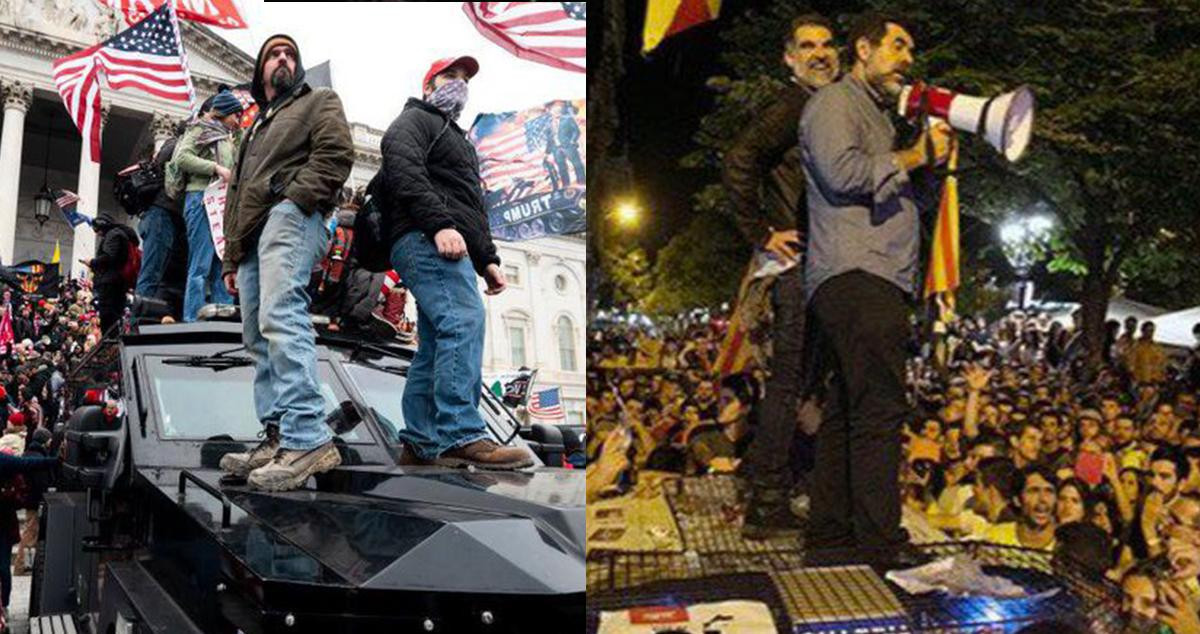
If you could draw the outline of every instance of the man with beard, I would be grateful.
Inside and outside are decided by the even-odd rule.
[[[922,134],[911,148],[895,151],[896,132],[888,115],[902,89],[906,71],[913,63],[913,38],[899,20],[866,13],[853,27],[848,38],[854,63],[851,73],[812,96],[802,115],[800,135],[809,212],[805,291],[824,348],[830,351],[834,380],[817,441],[807,544],[814,562],[822,561],[820,552],[850,554],[850,559],[902,564],[907,538],[900,526],[899,470],[901,425],[912,416],[905,385],[906,342],[910,331],[907,299],[914,295],[920,225],[909,172],[948,158],[951,138],[948,127],[935,125]],[[835,554],[830,560],[847,559]]]
[[[254,396],[256,415],[264,427],[264,440],[250,452],[225,454],[219,466],[236,476],[247,476],[250,486],[266,490],[288,490],[300,487],[310,475],[332,469],[342,462],[330,429],[324,422],[326,403],[319,388],[315,342],[305,289],[311,272],[331,241],[325,222],[354,161],[352,136],[339,98],[331,89],[310,87],[306,82],[297,43],[286,34],[268,37],[257,57],[251,92],[261,111],[245,136],[230,183],[224,219],[226,243],[222,274],[228,291],[240,295],[245,346],[255,363]]]
[[[1188,477],[1190,465],[1180,449],[1169,446],[1160,446],[1154,450],[1149,459],[1150,472],[1149,477],[1150,490],[1143,500],[1136,513],[1137,521],[1131,543],[1134,556],[1143,557],[1156,555],[1161,553],[1163,536],[1159,531],[1159,525],[1165,515],[1178,496],[1180,484]]]
[[[836,79],[839,67],[831,22],[811,13],[794,19],[784,43],[783,62],[792,71],[789,83],[759,115],[753,118],[725,154],[723,176],[738,223],[746,239],[786,263],[799,262],[801,255],[800,228],[806,221],[802,162],[798,145],[799,118],[812,93]],[[752,483],[741,534],[748,539],[764,539],[780,531],[797,528],[796,518],[788,508],[793,481],[789,460],[811,463],[812,439],[797,430],[797,402],[802,383],[804,325],[803,266],[795,265],[769,282],[773,315],[771,327],[772,350],[766,394],[746,460],[744,476]],[[791,455],[794,446],[800,455]]]
[[[375,191],[382,203],[384,227],[391,246],[390,261],[418,303],[418,349],[408,372],[402,403],[405,423],[400,433],[406,463],[494,469],[517,469],[533,464],[530,455],[522,448],[499,445],[489,437],[479,410],[485,314],[475,275],[483,277],[488,295],[497,295],[507,287],[488,225],[475,150],[456,121],[466,104],[468,81],[480,70],[476,59],[465,56],[439,59],[432,64],[422,82],[423,99],[410,98],[381,141],[382,164]]]
[[[1040,465],[1032,465],[1018,472],[1017,487],[1017,496],[1014,501],[1019,512],[1017,521],[997,524],[986,530],[984,540],[1003,545],[1053,551],[1055,546],[1055,530],[1056,526],[1055,513],[1057,498],[1054,474],[1047,468]]]

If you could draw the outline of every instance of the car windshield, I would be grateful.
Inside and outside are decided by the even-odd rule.
[[[406,377],[359,364],[349,362],[344,367],[370,407],[374,410],[390,442],[398,442],[397,432],[404,427],[404,415],[402,409],[402,397],[406,381]],[[490,434],[498,441],[505,440],[496,436],[495,419],[481,402],[479,410],[487,425]]]
[[[206,439],[227,434],[235,440],[253,440],[262,428],[255,416],[253,397],[254,365],[223,368],[192,367],[178,364],[179,357],[146,356],[146,366],[160,423],[160,435],[166,439]],[[334,410],[347,396],[328,361],[319,361],[318,375],[326,413]],[[365,433],[353,429],[339,436],[348,443],[370,442]],[[177,363],[164,363],[172,359]]]

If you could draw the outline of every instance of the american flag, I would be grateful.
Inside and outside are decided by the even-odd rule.
[[[53,65],[54,79],[68,111],[83,136],[93,162],[100,162],[100,74],[105,75],[109,87],[114,89],[135,88],[165,99],[193,102],[194,95],[173,3],[165,3],[140,22],[101,43],[69,56],[56,60]]]
[[[488,191],[505,190],[514,179],[521,178],[534,181],[544,178],[543,158],[549,115],[541,115],[521,124],[515,121],[508,124],[508,129],[481,139],[477,149],[480,161],[480,175]]]
[[[546,153],[548,137],[552,134],[552,111],[559,111],[563,104],[571,104],[573,112],[583,108],[582,102],[552,101],[541,106],[514,113],[481,114],[471,131],[470,138],[475,145],[479,159],[480,175],[487,191],[507,191],[519,181],[527,183],[534,192],[550,191],[550,181],[546,163],[548,159]],[[573,116],[581,130],[585,127],[582,115],[572,114],[560,114],[560,124],[563,116]],[[586,151],[582,144],[579,150],[582,159],[586,160]]]
[[[465,2],[462,8],[482,35],[518,57],[570,71],[586,72],[586,2]]]
[[[91,225],[93,218],[80,213],[76,211],[76,206],[79,200],[79,196],[69,190],[55,190],[53,194],[55,197],[55,202],[72,228],[84,223]]]
[[[529,414],[535,418],[551,420],[564,420],[565,416],[560,397],[560,388],[556,387],[538,392],[534,392],[530,400],[528,408]]]

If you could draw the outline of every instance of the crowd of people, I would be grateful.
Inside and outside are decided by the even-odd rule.
[[[71,361],[81,359],[101,341],[101,323],[90,280],[63,281],[59,286],[57,296],[41,297],[6,288],[0,295],[0,427],[3,431],[0,437],[0,602],[7,611],[12,587],[12,573],[28,575],[38,532],[37,507],[53,476],[56,449],[52,431],[56,423],[70,413],[65,390]],[[18,510],[23,512],[23,522],[18,520]],[[0,625],[5,621],[0,611]]]
[[[1181,592],[1192,600],[1200,596],[1200,349],[1173,352],[1154,340],[1153,322],[1109,321],[1099,369],[1089,371],[1081,331],[1038,314],[1015,312],[995,322],[965,317],[924,331],[914,327],[908,345],[907,381],[912,414],[899,433],[905,442],[899,479],[906,515],[955,538],[1051,551],[1069,549],[1076,560],[1123,585],[1131,618],[1176,623],[1183,632],[1196,610],[1160,613]],[[759,367],[722,377],[716,364],[729,322],[723,314],[693,313],[659,323],[623,316],[593,326],[589,348],[588,453],[590,463],[606,480],[593,494],[615,493],[640,470],[664,470],[682,474],[737,473],[755,429],[767,376]],[[797,498],[804,497],[811,464],[793,460]],[[797,412],[797,438],[813,432],[809,417]]]

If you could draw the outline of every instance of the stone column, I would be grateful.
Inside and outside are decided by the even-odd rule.
[[[172,136],[176,122],[176,120],[166,113],[155,110],[151,124],[154,141],[154,149],[155,155],[159,151],[164,143]]]
[[[78,194],[77,212],[93,218],[97,215],[101,164],[92,161],[86,145],[81,143],[81,150],[79,166]],[[89,271],[78,260],[90,260],[95,255],[95,233],[91,226],[83,223],[74,228],[74,234],[72,250],[71,278],[85,277]],[[109,107],[101,106],[101,139],[109,112]]]
[[[16,81],[0,80],[0,90],[3,94],[3,131],[0,137],[0,263],[11,266],[14,262],[19,185],[25,117],[32,103],[32,86]]]

